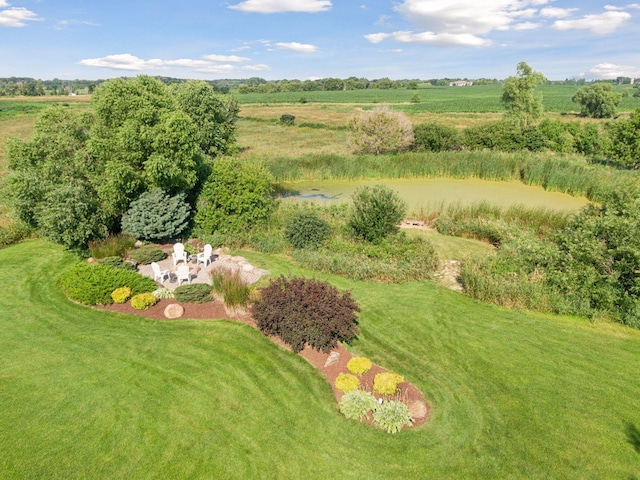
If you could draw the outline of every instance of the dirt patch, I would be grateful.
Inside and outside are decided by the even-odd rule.
[[[321,372],[331,386],[337,402],[341,400],[343,393],[335,387],[335,380],[340,373],[348,373],[347,363],[354,356],[340,343],[332,353],[322,353],[308,346],[299,354]],[[258,328],[248,312],[228,313],[220,300],[197,304],[181,303],[185,311],[181,319],[225,319],[240,322]],[[400,391],[390,399],[401,400],[411,407],[411,412],[415,412],[413,427],[424,424],[430,416],[431,408],[420,391],[414,385],[404,382],[399,385]],[[168,305],[176,303],[175,299],[161,299],[158,303],[147,310],[135,310],[129,303],[106,306],[98,306],[99,309],[140,316],[161,321],[177,321],[167,319],[164,315],[164,310]],[[361,385],[368,391],[372,391],[374,376],[379,373],[388,371],[377,364],[373,364],[372,368],[360,378]],[[339,361],[329,366],[325,366],[330,355],[336,351],[339,355]],[[268,337],[273,341],[284,348],[290,349],[280,339],[273,337]],[[366,423],[373,423],[370,419],[366,419]]]

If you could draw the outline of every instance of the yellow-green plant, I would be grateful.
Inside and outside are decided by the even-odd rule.
[[[131,298],[131,306],[138,310],[147,310],[151,306],[155,305],[158,301],[157,297],[152,294],[154,293],[146,292],[148,293],[143,293],[136,295]]]
[[[112,300],[113,298],[114,303],[118,304],[122,304],[126,302],[130,297],[132,292],[130,287],[122,287],[114,290],[111,294]]]
[[[398,374],[389,372],[383,372],[375,375],[374,379],[373,388],[375,393],[382,395],[391,395],[395,394],[398,390],[398,385],[402,382],[404,382],[404,377]]]
[[[352,373],[356,375],[360,376],[370,370],[372,366],[372,362],[368,358],[364,357],[352,357],[347,364],[347,369]]]
[[[357,389],[360,385],[360,380],[355,376],[350,374],[340,373],[336,379],[335,384],[336,388],[345,393]]]

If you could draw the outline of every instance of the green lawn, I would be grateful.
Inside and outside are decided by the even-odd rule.
[[[617,325],[591,324],[584,320],[527,314],[484,305],[429,283],[382,285],[322,276],[341,288],[350,288],[361,305],[361,336],[351,350],[400,373],[419,386],[433,406],[432,419],[423,427],[394,435],[342,418],[324,379],[304,360],[279,348],[249,326],[221,321],[155,321],[97,311],[68,302],[55,286],[55,274],[75,260],[73,256],[38,239],[0,250],[0,279],[4,288],[0,301],[0,473],[2,479],[225,478],[417,478],[628,479],[640,475],[640,445],[632,437],[640,426],[638,367],[640,332]],[[306,273],[282,259],[245,252],[250,262],[278,273]]]

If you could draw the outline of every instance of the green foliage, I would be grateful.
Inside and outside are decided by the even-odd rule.
[[[349,374],[339,373],[336,379],[334,384],[337,389],[345,393],[358,389],[360,385],[360,381],[356,376]]]
[[[506,117],[517,124],[526,127],[542,115],[543,107],[542,99],[541,95],[534,94],[534,90],[536,85],[544,83],[546,79],[541,73],[534,71],[526,62],[520,62],[517,66],[517,77],[511,76],[506,79],[503,84],[503,93],[501,99],[506,109]]]
[[[403,112],[393,112],[386,109],[377,108],[369,111],[364,111],[349,121],[349,140],[352,147],[357,153],[370,153],[377,155],[384,153],[408,150],[412,145],[414,138],[412,125],[408,117]]]
[[[347,369],[352,373],[359,376],[362,375],[371,369],[372,363],[368,358],[364,357],[352,357],[347,364]]]
[[[213,164],[211,173],[201,192],[198,202],[195,224],[200,235],[207,235],[217,232],[225,233],[241,231],[248,231],[265,222],[269,217],[274,207],[273,193],[273,177],[265,167],[259,164],[248,163],[232,158],[219,159]]]
[[[331,227],[327,221],[323,219],[315,212],[311,210],[301,210],[293,215],[289,218],[285,227],[285,236],[288,242],[295,248],[319,248],[323,243],[331,234]]]
[[[126,302],[131,296],[132,292],[129,287],[121,287],[116,289],[111,293],[111,297],[114,303],[118,304],[122,304]]]
[[[354,389],[346,392],[342,397],[339,404],[340,411],[346,418],[353,419],[362,419],[368,416],[369,412],[375,411],[378,406],[378,403],[376,399],[371,393],[358,389]]]
[[[458,130],[454,127],[445,125],[438,122],[433,121],[422,123],[414,128],[414,138],[413,149],[417,151],[433,151],[458,150],[461,146]]]
[[[243,279],[239,270],[221,270],[217,271],[213,270],[211,274],[212,284],[213,291],[223,296],[224,305],[231,308],[242,307],[246,307],[250,299],[252,289]]]
[[[258,327],[265,335],[277,335],[295,351],[299,352],[308,344],[314,349],[329,353],[341,341],[349,344],[357,334],[357,312],[361,311],[349,292],[341,292],[327,282],[297,277],[287,278],[281,276],[274,280],[270,280],[269,286],[260,289],[260,299],[253,304],[251,312]]]
[[[280,116],[280,122],[282,125],[289,126],[293,126],[295,122],[295,116],[290,114],[284,114]]]
[[[438,259],[431,243],[425,239],[418,237],[409,238],[405,233],[401,232],[396,235],[392,235],[375,244],[363,241],[359,242],[348,239],[334,239],[324,248],[316,251],[310,250],[295,250],[292,255],[296,261],[309,268],[319,271],[336,274],[359,280],[367,280],[396,283],[429,278],[438,264]]]
[[[488,149],[509,152],[523,150],[525,147],[525,141],[531,141],[522,134],[522,129],[518,124],[507,121],[490,121],[488,122],[483,122],[467,128],[462,133],[462,144],[466,147],[472,150]]]
[[[120,257],[114,256],[106,257],[98,259],[97,262],[98,264],[111,266],[113,267],[126,269],[136,271],[136,266],[129,262],[125,261]]]
[[[360,187],[352,196],[353,205],[348,222],[347,227],[355,237],[370,242],[377,242],[399,230],[398,224],[402,222],[407,209],[406,203],[400,198],[396,192],[382,185],[377,185],[373,187]]]
[[[146,265],[151,263],[160,261],[166,258],[167,254],[159,248],[150,245],[146,245],[129,251],[127,255],[131,259],[142,265]]]
[[[102,240],[88,242],[88,245],[91,256],[95,259],[99,259],[107,257],[125,257],[127,250],[133,249],[135,242],[135,238],[120,234],[115,235],[111,235]]]
[[[212,294],[212,289],[211,285],[201,283],[185,284],[178,287],[174,290],[174,297],[178,302],[187,303],[204,303],[213,300]]]
[[[129,208],[122,217],[122,230],[126,234],[142,240],[149,240],[154,241],[178,238],[188,227],[190,215],[190,206],[185,200],[185,195],[181,193],[171,197],[159,187],[143,194],[131,203]]]
[[[607,152],[612,160],[619,165],[629,168],[637,169],[640,164],[640,108],[632,113],[628,120],[621,119],[607,124],[606,130],[610,140],[609,146]]]
[[[22,222],[13,222],[6,226],[0,226],[0,248],[2,248],[19,242],[29,237],[32,233],[31,229],[26,225]]]
[[[147,293],[143,293],[135,295],[131,298],[131,305],[134,309],[139,310],[148,310],[149,308],[157,303],[159,299],[150,292],[145,292]]]
[[[159,299],[167,299],[174,298],[174,295],[172,291],[164,287],[156,289],[152,292],[154,296],[155,296]]]
[[[594,83],[590,85],[581,87],[572,97],[572,101],[581,105],[581,115],[596,118],[608,118],[614,116],[616,112],[616,108],[622,100],[622,95],[616,92],[614,92],[610,83]]]
[[[196,125],[198,130],[197,136],[201,150],[206,154],[215,157],[232,151],[235,147],[236,125],[239,109],[237,100],[232,97],[219,94],[215,92],[212,86],[205,82],[192,80],[174,85],[171,90],[180,107]]]
[[[395,373],[389,372],[383,372],[375,375],[374,379],[373,388],[374,392],[381,395],[392,395],[396,393],[399,388],[399,384],[405,381],[403,376]]]
[[[412,426],[413,418],[406,404],[398,401],[385,401],[374,410],[373,415],[373,419],[376,425],[383,429],[388,433],[397,433],[405,426]]]
[[[112,303],[111,293],[118,288],[129,287],[134,295],[155,290],[157,284],[151,279],[132,271],[99,264],[93,265],[82,262],[71,266],[62,273],[59,282],[60,286],[69,298],[80,303],[88,305],[107,305]]]

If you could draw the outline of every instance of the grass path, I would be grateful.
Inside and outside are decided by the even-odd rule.
[[[426,426],[393,436],[339,416],[329,387],[309,363],[278,347],[248,326],[222,321],[193,321],[161,322],[93,310],[68,302],[55,286],[55,274],[75,258],[43,241],[30,241],[0,251],[0,281],[4,287],[0,302],[0,476],[4,479],[57,478],[355,478],[629,478],[640,475],[640,458],[624,431],[629,426],[640,427],[638,367],[640,332],[613,325],[592,325],[582,320],[525,314],[483,305],[428,283],[387,286],[328,277],[338,287],[351,289],[362,306],[361,337],[351,350],[403,374],[422,389],[435,408]],[[307,273],[278,258],[246,253],[250,262],[278,273]]]

